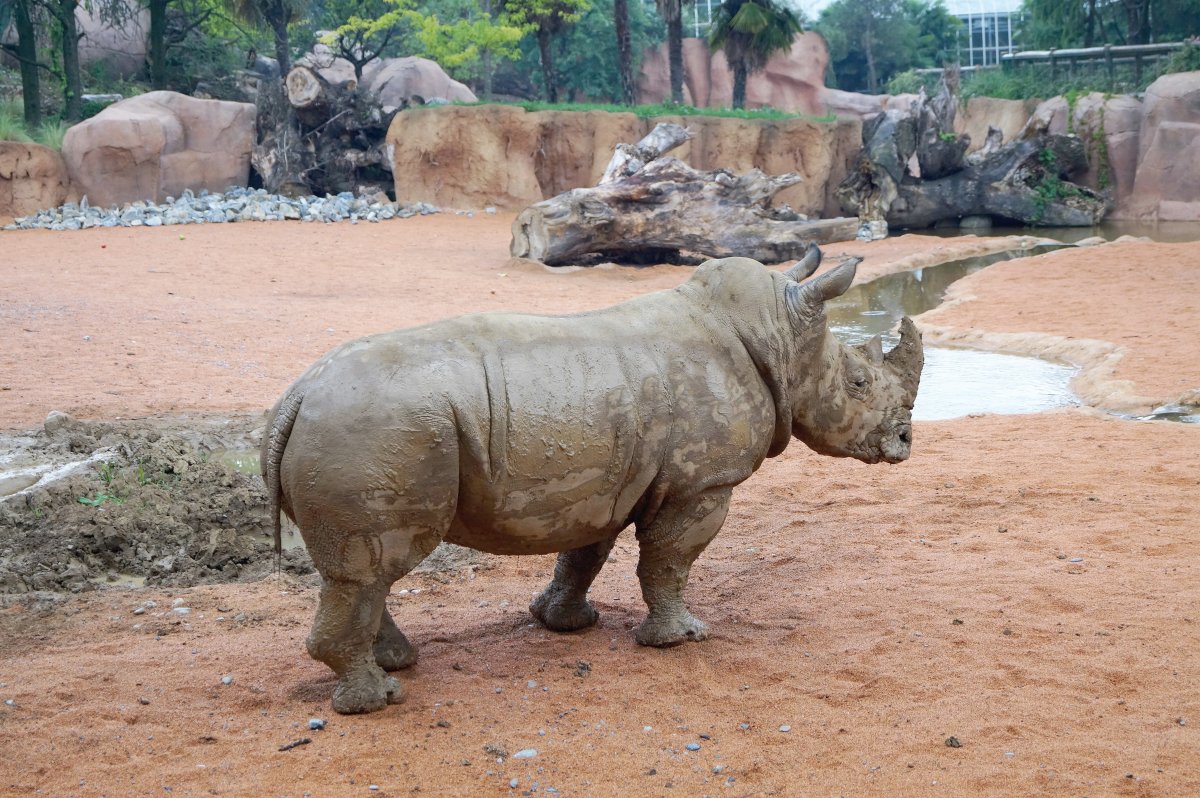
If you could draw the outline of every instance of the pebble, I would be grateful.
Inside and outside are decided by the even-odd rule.
[[[528,680],[527,683],[527,689],[536,689],[538,683],[534,680]]]
[[[178,199],[169,196],[162,205],[140,200],[118,208],[99,208],[91,206],[84,200],[16,219],[2,230],[32,229],[73,230],[103,227],[156,227],[162,225],[295,220],[320,222],[361,221],[378,222],[382,220],[438,213],[439,209],[427,203],[408,204],[376,201],[366,196],[355,197],[351,192],[315,197],[293,198],[270,194],[263,189],[233,187],[223,193],[185,191]]]
[[[690,751],[696,751],[701,749],[701,745],[697,743],[693,742],[685,745],[685,748]]]
[[[512,756],[513,759],[530,759],[537,756],[537,750],[532,748],[527,748],[516,752]]]
[[[14,699],[6,699],[4,702],[5,705],[11,707],[15,707],[16,703]]]
[[[513,777],[509,783],[510,788],[514,789],[518,787],[519,783],[519,779]]]
[[[787,733],[791,731],[791,726],[786,724],[779,727],[779,731],[783,733]]]
[[[308,728],[311,730],[323,730],[326,726],[326,722],[324,719],[312,718],[308,722]]]
[[[174,607],[172,612],[176,614],[183,615],[190,614],[192,610],[188,607],[181,607]]]
[[[221,683],[224,685],[229,685],[233,683],[233,677],[229,675],[221,677]]]
[[[1069,559],[1069,562],[1074,563],[1079,563],[1083,562],[1083,558],[1081,557],[1074,557]]]

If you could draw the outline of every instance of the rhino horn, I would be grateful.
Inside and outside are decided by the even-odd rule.
[[[915,396],[923,366],[923,348],[920,332],[910,318],[906,316],[900,322],[900,342],[884,356],[884,360],[894,368],[911,394]]]
[[[860,346],[860,347],[874,365],[881,365],[884,361],[884,354],[881,337],[877,334],[868,341]]]
[[[822,275],[803,284],[801,297],[805,304],[815,309],[819,305],[830,299],[841,295],[849,288],[855,277],[857,264],[861,262],[862,257],[850,257],[843,260],[838,266]]]
[[[785,272],[786,276],[797,282],[807,279],[814,273],[821,263],[822,253],[816,243],[810,243],[803,257],[792,267]]]

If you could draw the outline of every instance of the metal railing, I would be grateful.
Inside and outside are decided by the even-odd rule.
[[[1120,88],[1125,84],[1140,85],[1145,75],[1185,45],[1184,41],[1142,45],[1106,45],[1102,47],[1026,51],[1001,55],[1001,66],[1006,70],[1040,67],[1048,69],[1050,81],[1055,81],[1062,77],[1072,78],[1082,74],[1097,76],[1102,72],[1109,90]]]

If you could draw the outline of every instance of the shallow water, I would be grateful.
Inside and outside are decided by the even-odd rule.
[[[1174,243],[1200,241],[1200,222],[1163,222],[1107,221],[1092,227],[1004,227],[998,226],[986,229],[963,229],[952,227],[921,230],[915,229],[902,232],[950,237],[965,235],[994,236],[1025,235],[1051,238],[1067,243],[1074,243],[1084,239],[1098,236],[1110,241],[1125,235],[1145,237],[1157,242]]]
[[[925,365],[913,417],[918,420],[942,420],[980,413],[1020,414],[1038,412],[1079,403],[1068,386],[1078,369],[1043,359],[971,349],[926,346]],[[826,303],[832,330],[847,343],[860,343],[877,334],[884,338],[886,347],[894,345],[897,339],[892,332],[903,315],[915,316],[939,306],[950,283],[995,263],[1050,251],[1055,247],[1037,247],[957,260],[922,269],[888,275],[851,288],[843,296]]]

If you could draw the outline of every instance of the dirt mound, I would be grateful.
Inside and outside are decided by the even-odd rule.
[[[34,484],[0,500],[0,527],[11,529],[0,549],[0,593],[25,593],[31,591],[84,591],[106,583],[182,586],[259,579],[275,570],[267,497],[260,476],[242,472],[223,452],[254,437],[249,418],[228,426],[220,438],[202,428],[181,427],[169,422],[82,423],[62,414],[52,414],[43,430],[21,440],[20,460],[56,466]],[[281,565],[286,572],[312,574],[312,563],[302,548],[285,550]]]
[[[262,433],[262,417],[250,416],[142,420],[118,422],[84,422],[55,411],[37,433],[0,437],[0,527],[0,594],[83,592],[107,585],[188,587],[197,585],[257,581],[274,573],[276,565],[268,498],[258,470],[258,446]],[[460,571],[472,572],[492,567],[487,554],[443,543],[416,570],[442,582]],[[285,517],[281,570],[294,576],[318,578],[300,537]]]

